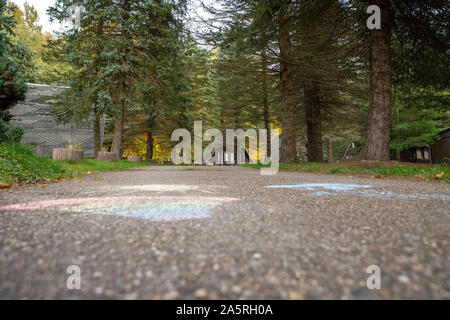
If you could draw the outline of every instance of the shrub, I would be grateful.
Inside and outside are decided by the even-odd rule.
[[[0,110],[0,143],[6,142],[7,143],[19,143],[24,132],[22,128],[13,125],[9,123],[10,119],[12,118],[11,114],[7,111],[4,111]]]

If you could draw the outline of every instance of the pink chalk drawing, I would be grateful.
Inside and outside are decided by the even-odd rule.
[[[214,208],[224,203],[240,201],[239,198],[222,197],[166,196],[108,196],[106,197],[78,198],[50,200],[34,201],[9,205],[0,207],[0,211],[37,211],[52,208],[59,212],[69,212],[83,214],[90,214],[113,215],[125,217],[145,219],[155,221],[169,221],[193,219],[210,218],[210,211]]]

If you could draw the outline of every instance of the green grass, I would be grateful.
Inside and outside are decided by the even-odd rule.
[[[36,156],[31,149],[25,146],[17,144],[8,144],[2,143],[0,146],[0,182],[5,183],[26,183],[47,180],[55,180],[67,177],[71,177],[71,173],[65,171],[61,163],[55,163],[50,159]]]
[[[450,181],[450,165],[444,165],[420,166],[396,164],[385,165],[381,164],[353,165],[349,166],[348,164],[308,163],[300,163],[298,164],[280,164],[280,170],[293,170],[307,172],[315,172],[352,175],[361,175],[373,177],[401,177],[438,180]],[[268,167],[261,164],[246,164],[242,166],[257,168]],[[436,175],[444,172],[444,176],[440,179],[435,179]]]
[[[160,165],[157,163],[149,163],[145,162],[137,163],[133,163],[126,160],[122,160],[107,162],[97,160],[93,159],[85,159],[77,161],[72,160],[68,161],[55,161],[55,163],[59,164],[66,170],[71,172],[75,176],[81,176],[86,174],[90,172],[109,171],[113,171],[124,170],[132,168],[141,166],[154,165]]]
[[[92,159],[85,159],[78,161],[53,161],[48,158],[36,156],[31,149],[25,146],[17,144],[0,144],[0,182],[5,183],[31,183],[43,181],[52,181],[67,178],[72,178],[82,176],[92,172],[124,170],[140,166],[153,165],[161,165],[159,164],[145,162],[139,163],[133,163],[125,160],[109,162],[104,162]],[[384,176],[440,180],[450,182],[450,165],[418,166],[397,164],[393,163],[388,165],[380,164],[372,164],[350,165],[347,163],[336,164],[320,163],[301,163],[299,164],[280,164],[280,170],[293,170],[309,172],[319,172],[352,175],[361,175],[375,177],[386,177]],[[242,166],[260,168],[264,165],[258,164],[247,164]],[[435,179],[436,175],[444,172],[444,176],[440,179]],[[196,170],[188,168],[184,170]]]
[[[85,159],[78,161],[54,161],[49,158],[36,156],[32,150],[26,146],[18,144],[10,144],[2,143],[0,146],[0,182],[5,183],[30,183],[52,181],[68,178],[73,178],[85,175],[91,172],[107,171],[124,170],[140,166],[151,165],[159,165],[159,164],[143,162],[141,163],[133,163],[125,160],[109,162],[104,162],[92,159]]]

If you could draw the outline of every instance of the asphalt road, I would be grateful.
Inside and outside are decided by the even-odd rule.
[[[145,167],[123,172],[99,173],[77,180],[0,192],[0,298],[43,299],[327,299],[450,299],[449,227],[450,223],[450,184],[442,183],[363,178],[334,175],[282,172],[274,176],[261,176],[258,170],[238,167]],[[372,265],[380,267],[381,289],[368,290],[367,285],[367,267]],[[81,289],[67,289],[68,278],[76,274],[69,266],[80,269]],[[78,278],[71,277],[69,283],[74,284]]]

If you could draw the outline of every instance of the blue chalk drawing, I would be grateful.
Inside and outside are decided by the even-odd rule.
[[[270,186],[266,186],[266,188],[288,188],[301,189],[314,190],[321,189],[337,191],[347,191],[354,190],[360,188],[370,188],[373,186],[367,185],[348,184],[328,183],[303,183],[305,184],[288,185]]]
[[[88,206],[79,206],[76,210],[85,214],[115,215],[123,217],[144,219],[154,221],[171,221],[208,218],[212,216],[209,210],[213,209],[221,203],[215,202],[202,202],[204,203],[194,201],[181,203],[180,202],[172,203],[154,202],[134,203],[125,202],[123,203],[116,203],[112,206],[108,205]]]
[[[422,200],[436,199],[450,201],[450,196],[442,194],[422,194],[418,193],[410,194],[399,194],[388,191],[381,191],[370,189],[374,186],[366,185],[351,184],[329,183],[302,183],[304,184],[286,185],[281,185],[267,186],[264,188],[281,189],[297,189],[311,191],[311,195],[316,196],[345,194],[350,195],[359,195],[383,199],[396,198],[407,200],[413,200],[417,199]]]

